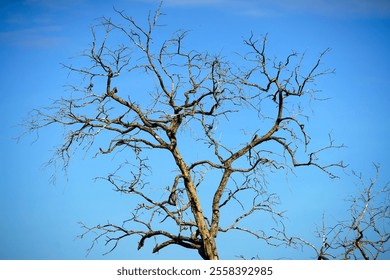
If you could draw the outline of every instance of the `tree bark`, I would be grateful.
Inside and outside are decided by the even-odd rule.
[[[183,176],[186,192],[190,202],[192,212],[198,228],[201,239],[199,253],[204,259],[209,260],[218,260],[219,258],[216,244],[215,237],[211,234],[206,222],[196,189],[195,185],[193,181],[188,167],[184,161],[177,147],[172,152],[177,165],[179,168]]]

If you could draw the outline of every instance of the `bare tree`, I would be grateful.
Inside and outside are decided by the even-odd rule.
[[[350,219],[340,221],[332,226],[326,226],[324,214],[322,227],[317,232],[317,236],[322,242],[319,248],[308,242],[302,242],[314,249],[318,260],[341,259],[347,260],[352,259],[365,259],[363,260],[377,259],[383,254],[390,250],[388,243],[390,239],[389,225],[390,215],[390,191],[388,182],[383,186],[378,186],[377,181],[380,169],[378,165],[374,165],[376,170],[376,176],[367,184],[364,180],[361,174],[354,173],[362,188],[359,191],[359,195],[353,196],[349,199],[350,204],[349,215]],[[303,239],[296,238],[297,243]]]
[[[53,107],[34,111],[28,124],[31,132],[53,124],[59,124],[65,127],[64,143],[58,148],[53,159],[62,159],[66,168],[78,146],[99,156],[118,153],[128,158],[104,178],[120,193],[135,197],[133,213],[121,224],[108,223],[91,227],[83,224],[86,231],[82,236],[92,231],[99,232],[94,242],[104,237],[112,252],[122,239],[131,236],[138,236],[138,250],[149,240],[155,240],[154,253],[170,245],[175,245],[196,250],[203,259],[219,259],[216,241],[218,234],[234,230],[243,231],[274,246],[291,243],[283,226],[283,211],[277,211],[278,195],[268,189],[266,173],[291,170],[297,167],[311,167],[319,169],[335,179],[334,168],[344,168],[343,162],[321,163],[318,156],[327,150],[340,148],[330,136],[328,145],[312,150],[305,125],[308,121],[303,108],[308,101],[316,98],[316,91],[310,87],[318,77],[334,71],[322,68],[322,60],[328,50],[321,53],[310,68],[303,65],[303,55],[293,52],[283,60],[269,59],[267,52],[267,36],[258,42],[253,35],[243,42],[249,51],[231,62],[222,56],[185,49],[186,31],[178,31],[167,40],[159,40],[156,34],[160,9],[149,15],[147,23],[142,25],[122,11],[116,11],[119,19],[115,22],[109,18],[102,18],[101,23],[92,28],[92,45],[82,56],[86,60],[87,66],[63,65],[72,73],[81,74],[81,85],[72,85],[74,95],[54,101]],[[165,163],[157,163],[147,160],[151,154],[171,159],[172,168],[165,182],[149,180],[155,169],[164,168]],[[269,215],[280,227],[248,228],[242,225],[249,216]],[[210,201],[200,199],[200,191],[207,191]],[[231,213],[222,218],[224,209],[234,209],[235,217]],[[199,151],[198,156],[188,151],[188,146]],[[224,137],[221,132],[230,133],[239,137]],[[242,123],[238,128],[230,124],[238,120]],[[141,84],[146,88],[138,88],[136,84]]]

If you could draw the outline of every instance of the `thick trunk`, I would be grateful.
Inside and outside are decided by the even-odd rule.
[[[214,237],[212,237],[209,233],[209,239],[203,239],[202,246],[199,250],[199,254],[201,255],[203,259],[208,260],[218,260],[219,258],[218,254]]]
[[[177,149],[172,152],[174,157],[177,165],[180,169],[183,176],[185,188],[191,205],[191,210],[194,216],[194,218],[198,227],[199,233],[202,240],[202,244],[199,250],[199,254],[206,260],[217,260],[219,259],[215,240],[214,236],[210,234],[202,209],[196,189],[195,185],[192,179],[191,174],[188,168]]]

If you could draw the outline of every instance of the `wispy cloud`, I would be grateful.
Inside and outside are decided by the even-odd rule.
[[[5,9],[0,10],[1,23],[0,41],[1,45],[9,45],[25,47],[56,47],[62,44],[66,39],[64,30],[74,23],[68,21],[83,16],[89,11],[90,15],[96,12],[96,1],[90,0],[75,0],[63,1],[41,0],[25,0],[23,1],[10,1]],[[390,0],[280,0],[276,1],[264,0],[163,0],[163,7],[170,7],[194,9],[201,9],[206,8],[213,9],[216,13],[223,11],[238,15],[254,17],[298,17],[304,15],[323,16],[341,18],[377,18],[390,17]],[[162,0],[122,0],[129,8],[135,2],[153,4],[156,8]],[[61,16],[62,21],[58,20]]]
[[[390,1],[386,0],[283,0],[278,2],[281,8],[286,12],[290,11],[294,13],[309,13],[321,15],[340,17],[385,17],[390,16]]]
[[[322,16],[335,17],[390,17],[390,0],[280,0],[276,1],[262,0],[164,0],[163,5],[167,7],[210,7],[220,9],[228,9],[240,14],[256,16],[276,16],[295,15],[310,14]],[[138,0],[138,1],[159,4],[161,0]]]
[[[157,0],[138,0],[138,2],[142,2],[153,3],[158,4],[162,2],[164,6],[168,7],[175,6],[183,7],[194,6],[213,6],[225,4],[227,2],[231,2],[231,0],[163,0],[165,1]]]
[[[58,26],[36,26],[38,27],[25,28],[8,31],[0,32],[0,41],[2,45],[8,45],[16,47],[29,48],[49,48],[58,47],[66,41],[66,38],[57,35],[59,30],[62,29]]]
[[[65,27],[63,23],[59,19],[58,15],[62,13],[59,10],[61,5],[53,5],[53,3],[58,1],[40,0],[25,0],[23,1],[16,1],[9,5],[2,12],[0,39],[0,43],[4,46],[9,46],[27,48],[49,48],[58,47],[66,41],[66,38],[62,35]]]
[[[78,6],[89,3],[88,2],[88,0],[71,0],[63,1],[43,0],[24,0],[23,2],[26,6],[43,9],[53,10],[57,10],[57,11],[61,10],[65,10],[72,9]],[[94,4],[95,1],[91,1],[91,4]]]
[[[208,5],[206,6],[222,4],[226,2],[226,0],[181,0],[183,1],[177,0],[167,0],[162,2],[165,2],[163,3],[169,6],[203,6]]]

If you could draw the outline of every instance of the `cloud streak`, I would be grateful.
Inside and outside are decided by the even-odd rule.
[[[4,45],[8,45],[16,47],[29,48],[51,48],[59,46],[65,42],[66,38],[57,35],[57,31],[61,29],[59,26],[41,26],[37,27],[13,30],[12,31],[0,32],[0,42]]]
[[[188,7],[207,7],[219,9],[227,9],[232,10],[240,14],[256,16],[274,16],[312,14],[320,16],[335,17],[371,18],[390,17],[390,1],[386,0],[281,0],[277,1],[261,0],[164,0],[163,5],[167,7],[179,7],[183,8]],[[141,2],[155,3],[157,5],[162,1],[158,0],[138,0]]]
[[[62,35],[66,26],[62,18],[64,14],[68,13],[73,10],[71,5],[74,5],[75,1],[68,2],[67,6],[63,5],[54,5],[53,1],[45,0],[26,0],[22,2],[15,1],[10,4],[3,10],[1,15],[2,19],[2,28],[0,34],[0,43],[4,46],[8,46],[26,48],[45,48],[45,49],[57,47],[63,44],[67,39]]]

